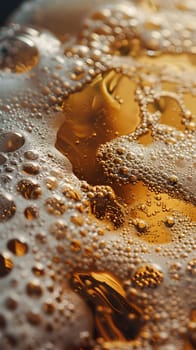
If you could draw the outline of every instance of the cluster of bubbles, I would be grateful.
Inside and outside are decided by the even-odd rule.
[[[168,1],[126,1],[86,0],[81,4],[80,0],[50,2],[43,0],[26,2],[11,20],[22,23],[2,28],[0,34],[0,281],[0,329],[1,333],[0,346],[3,350],[19,349],[62,350],[192,350],[196,348],[196,303],[195,216],[195,160],[195,56],[196,52],[195,31],[195,1]],[[78,25],[70,24],[70,10]]]

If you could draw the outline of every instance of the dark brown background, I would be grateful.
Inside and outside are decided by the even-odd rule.
[[[5,22],[10,13],[21,4],[25,0],[0,0],[0,25],[6,24],[5,23]]]

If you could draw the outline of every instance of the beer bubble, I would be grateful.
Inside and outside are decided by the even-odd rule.
[[[11,196],[7,194],[0,193],[0,222],[4,222],[11,219],[15,214],[16,210],[16,205]]]
[[[6,161],[7,159],[4,155],[0,154],[0,165],[3,165]]]
[[[5,301],[5,305],[7,309],[14,312],[18,306],[18,302],[17,302],[16,298],[12,297],[7,297],[7,299]]]
[[[0,315],[0,329],[2,329],[6,328],[6,324],[7,326],[6,321],[6,320],[4,316],[1,314]]]
[[[22,241],[23,240],[16,239],[12,239],[7,242],[7,247],[14,255],[18,256],[22,256],[26,254],[27,254],[28,250],[28,246],[27,243]]]
[[[186,269],[187,269],[187,272],[194,277],[195,275],[196,277],[196,259],[193,259],[190,261],[189,262]]]
[[[30,207],[26,207],[24,211],[24,213],[25,217],[29,220],[34,220],[38,218],[39,218],[39,211],[38,207],[34,206],[28,206]]]
[[[156,288],[163,282],[163,278],[164,276],[162,271],[158,267],[150,265],[143,265],[145,266],[140,266],[135,273],[132,278],[132,281],[135,286],[141,288],[141,289],[146,288]]]
[[[39,58],[39,54],[37,49],[28,34],[28,32],[20,32],[16,33],[14,37],[3,35],[5,34],[1,33],[0,40],[0,69],[6,72],[21,73],[28,71],[34,67],[37,63]]]
[[[15,17],[26,23],[50,28],[58,34],[61,42],[47,31],[12,25],[0,31],[0,119],[1,123],[0,140],[0,225],[2,250],[0,255],[1,299],[1,330],[0,349],[29,349],[102,350],[143,349],[148,350],[191,349],[195,348],[195,240],[195,147],[195,1],[189,0],[185,2],[164,0],[137,1],[99,0],[67,1],[38,0],[24,5]]]
[[[40,298],[42,296],[43,292],[42,288],[39,281],[37,280],[33,280],[29,282],[28,283],[26,287],[26,290],[27,294],[31,297]]]
[[[35,175],[39,174],[40,170],[39,165],[31,163],[27,163],[23,164],[23,171],[27,174],[31,175]]]
[[[27,320],[31,325],[35,326],[39,326],[39,325],[41,322],[41,318],[40,314],[33,311],[28,311],[26,315]]]
[[[5,131],[0,130],[0,151],[3,152],[13,152],[19,149],[24,145],[25,141],[24,137],[20,134],[15,132],[11,132]]]
[[[39,158],[39,154],[37,152],[30,150],[29,151],[25,151],[24,153],[24,157],[29,160],[31,161],[36,160]]]
[[[42,195],[42,191],[40,185],[37,183],[27,179],[23,179],[25,180],[20,180],[17,184],[16,188],[19,193],[26,199],[37,199]]]
[[[62,215],[67,209],[65,202],[60,198],[54,197],[49,197],[45,202],[45,207],[48,213],[53,215],[58,216]]]
[[[45,274],[44,267],[41,263],[38,263],[32,267],[32,271],[35,276],[38,277],[43,276]]]
[[[6,253],[0,253],[0,278],[4,278],[5,277],[11,272],[14,267],[14,263],[13,262],[10,258]]]

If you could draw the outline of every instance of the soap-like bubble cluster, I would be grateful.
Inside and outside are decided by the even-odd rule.
[[[4,350],[18,349],[63,350],[194,350],[196,346],[196,313],[195,208],[196,196],[195,116],[196,78],[195,72],[196,36],[195,18],[196,8],[194,0],[183,1],[143,0],[138,1],[90,0],[56,1],[36,0],[25,3],[12,18],[17,23],[4,28],[0,32],[0,280],[0,348]]]

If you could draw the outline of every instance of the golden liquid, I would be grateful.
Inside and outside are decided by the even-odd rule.
[[[112,165],[110,170],[112,177],[105,172],[101,164],[112,156],[112,150],[108,149],[105,159],[96,156],[99,152],[99,146],[124,135],[135,135],[133,140],[146,147],[153,146],[158,128],[164,126],[169,128],[167,132],[163,130],[161,137],[166,146],[173,142],[178,142],[184,135],[193,132],[195,117],[194,97],[189,93],[184,94],[184,106],[178,96],[179,84],[163,79],[160,86],[161,91],[155,99],[148,100],[148,96],[142,105],[138,100],[136,94],[137,89],[152,88],[151,82],[141,76],[135,77],[130,77],[112,70],[98,76],[80,92],[70,95],[63,105],[65,119],[57,134],[56,147],[70,159],[74,172],[80,179],[84,179],[92,185],[98,185],[93,187],[93,193],[89,200],[92,214],[99,220],[110,224],[116,230],[127,229],[131,235],[138,239],[154,245],[168,244],[174,240],[175,227],[181,219],[193,223],[196,218],[196,209],[194,204],[167,191],[151,189],[146,183],[145,178],[134,182],[134,175],[129,184],[116,182],[112,172]],[[71,279],[71,284],[75,291],[79,292],[91,307],[93,311],[97,337],[101,336],[105,341],[134,341],[142,329],[144,323],[141,310],[134,304],[127,301],[125,293],[120,283],[114,277],[104,272],[75,272]],[[137,288],[156,288],[163,280],[163,273],[151,267],[139,269],[131,281]],[[169,55],[164,55],[157,58],[140,57],[140,62],[148,64],[153,61],[158,70],[161,65],[168,64],[178,71],[183,66],[187,66],[191,70],[196,63],[187,57],[182,55],[175,65],[176,57]],[[115,158],[116,164],[120,163],[126,176],[127,168],[123,166],[122,155],[124,151],[122,142],[122,150],[119,146],[118,152],[119,156]],[[152,121],[147,128],[143,128],[143,123],[150,114]],[[170,181],[175,185],[176,178],[171,176]],[[189,340],[185,348],[192,349]],[[154,116],[159,113],[158,122]],[[192,343],[193,336],[191,332],[190,337]]]
[[[65,115],[65,121],[60,128],[57,135],[56,146],[61,152],[68,156],[73,166],[74,171],[79,178],[83,178],[92,183],[98,183],[97,177],[100,177],[97,170],[96,153],[99,145],[111,140],[118,136],[130,133],[136,128],[140,121],[139,114],[139,107],[134,99],[135,83],[127,77],[111,71],[103,75],[98,75],[93,82],[86,86],[81,92],[77,92],[73,94],[64,102],[63,107]]]
[[[97,161],[96,156],[99,146],[122,135],[131,135],[137,130],[141,130],[137,141],[147,147],[154,143],[151,125],[147,131],[142,132],[143,114],[142,106],[136,100],[136,89],[144,84],[128,77],[114,71],[110,71],[102,76],[100,75],[80,92],[70,95],[63,105],[65,116],[65,121],[60,128],[57,134],[56,147],[70,158],[75,173],[80,179],[84,179],[93,184],[98,184],[91,202],[92,213],[99,219],[110,221],[116,228],[132,224],[132,234],[150,243],[167,243],[172,241],[173,235],[171,231],[172,225],[168,221],[168,217],[175,221],[176,213],[193,221],[196,219],[196,211],[195,206],[187,201],[175,198],[169,194],[162,191],[158,197],[156,191],[149,189],[144,180],[132,184],[132,178],[129,185],[117,184],[109,179],[107,174],[103,172],[101,162]],[[178,137],[182,137],[186,128],[183,117],[185,113],[179,101],[177,93],[177,85],[164,82],[164,88],[160,94],[160,98],[146,104],[147,113],[153,116],[158,111],[160,115],[158,123],[154,122],[153,127],[166,126],[181,133],[174,139],[169,135],[161,135],[165,143],[178,142]],[[114,191],[112,200],[107,192],[103,195],[100,185],[111,185]],[[161,64],[168,61],[167,55],[161,58]],[[115,162],[121,162],[121,150],[119,150],[119,161],[117,157]],[[125,215],[121,205],[126,205],[127,214]],[[194,107],[189,102],[189,107]],[[190,121],[194,120],[193,114]],[[158,63],[155,64],[160,65],[160,57]]]
[[[129,303],[126,299],[126,294],[118,280],[117,280],[111,275],[107,273],[100,273],[93,272],[89,273],[75,273],[72,277],[71,281],[73,288],[83,296],[87,301],[93,305],[95,316],[95,320],[98,334],[100,334],[105,340],[132,340],[136,338],[144,323],[141,310],[133,304]]]

